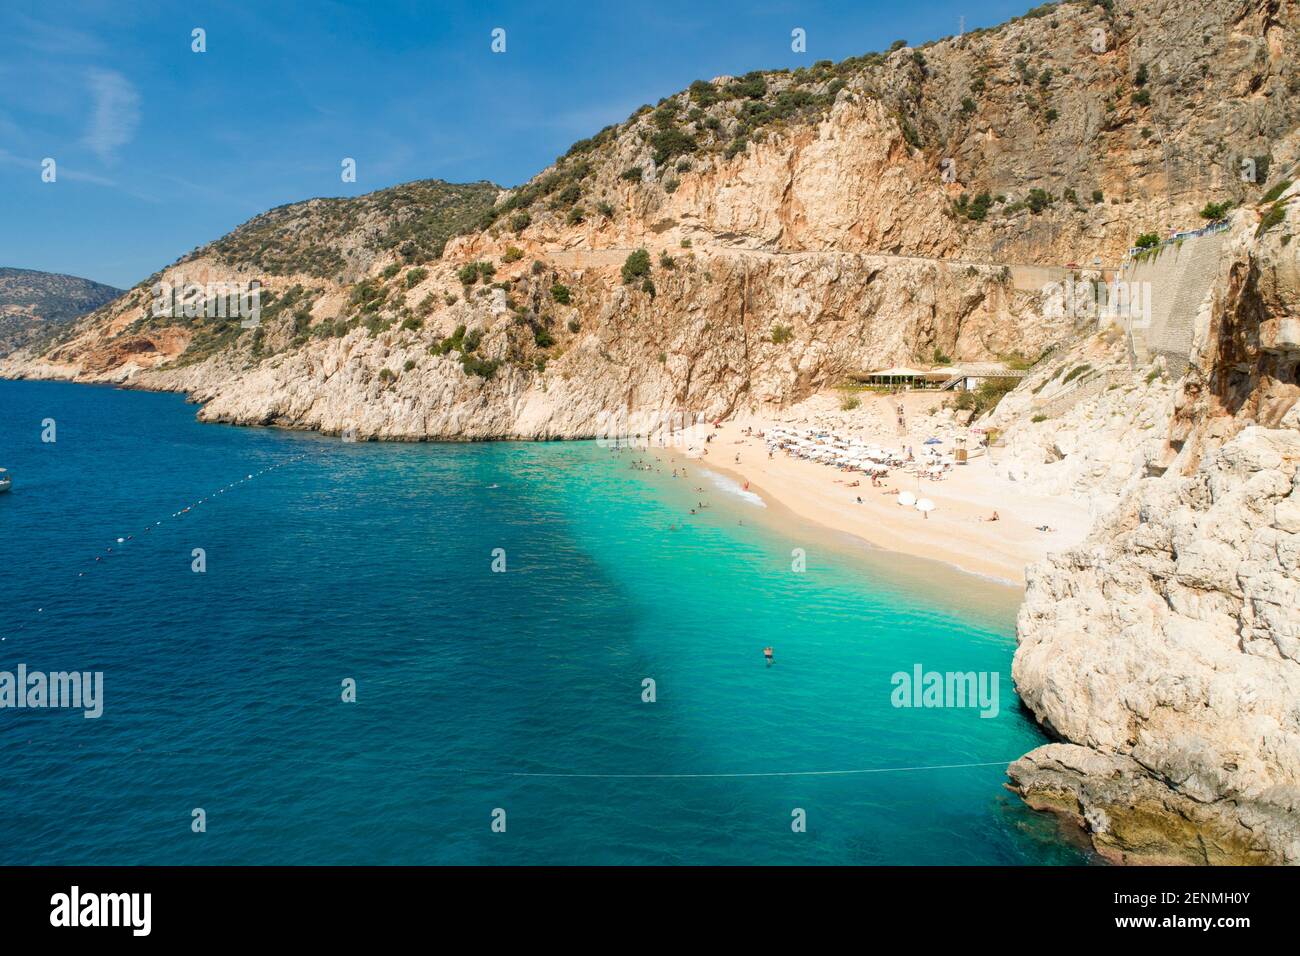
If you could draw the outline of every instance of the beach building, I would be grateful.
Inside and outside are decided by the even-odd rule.
[[[876,387],[899,388],[909,388],[923,387],[926,383],[926,371],[905,367],[898,366],[865,373],[855,377],[864,384]]]
[[[1027,372],[1010,370],[1003,362],[970,362],[930,368],[925,370],[899,366],[868,372],[853,376],[856,380],[870,387],[913,389],[963,390],[974,390],[984,379],[1023,378]]]

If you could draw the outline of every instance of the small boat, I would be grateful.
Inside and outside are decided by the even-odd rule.
[[[0,493],[10,491],[12,480],[6,469],[0,467]]]

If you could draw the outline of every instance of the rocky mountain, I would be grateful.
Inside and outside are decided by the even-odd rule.
[[[207,419],[291,425],[384,438],[590,436],[613,409],[670,409],[710,415],[782,405],[872,366],[929,359],[936,351],[956,359],[1034,358],[1071,330],[1043,316],[1038,290],[1073,262],[1113,264],[1138,234],[1196,222],[1205,203],[1247,201],[1265,189],[1270,170],[1295,160],[1295,50],[1284,41],[1295,5],[1276,2],[1120,2],[1045,6],[998,28],[805,68],[702,80],[582,142],[515,191],[418,183],[354,200],[316,200],[267,213],[153,278],[205,283],[259,279],[271,295],[257,330],[222,321],[174,321],[152,315],[149,282],[87,320],[54,347],[4,365],[4,374],[70,377],[191,391]]]
[[[42,345],[57,333],[61,327],[111,301],[121,294],[121,290],[92,281],[71,276],[14,268],[0,267],[0,357],[22,348]]]

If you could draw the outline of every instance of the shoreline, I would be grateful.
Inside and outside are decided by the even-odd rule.
[[[988,584],[1014,590],[1022,594],[1025,588],[1023,579],[1018,581],[967,566],[953,556],[933,553],[925,550],[901,548],[891,544],[880,543],[855,530],[849,530],[829,525],[810,517],[760,485],[748,480],[744,474],[721,465],[716,465],[679,452],[680,457],[694,466],[721,475],[734,482],[743,489],[759,496],[769,508],[774,505],[801,523],[814,525],[821,532],[842,538],[848,543],[860,547],[864,545],[873,553],[880,556],[899,555],[941,565],[946,569],[979,579]],[[748,489],[743,488],[748,481]]]
[[[771,416],[740,416],[716,426],[696,425],[676,433],[669,445],[646,447],[709,469],[757,492],[765,501],[777,503],[798,518],[885,552],[931,560],[994,583],[1024,591],[1026,567],[1051,552],[1071,548],[1084,540],[1092,522],[1085,505],[1071,498],[1027,495],[997,475],[982,457],[954,468],[948,480],[936,483],[893,471],[874,488],[865,474],[839,472],[831,466],[790,457],[779,451],[768,460],[765,440],[744,432],[813,421],[827,427],[875,430],[883,444],[921,446],[921,434],[945,430],[941,419],[924,415],[924,406],[934,402],[934,395],[907,393],[901,396],[868,398],[864,412],[851,414],[832,410],[825,393]],[[90,382],[71,379],[6,379],[10,381],[47,381],[177,395],[190,404],[201,403],[186,389],[136,386],[121,382]],[[888,417],[896,401],[908,407],[909,420],[919,420],[924,427],[900,436],[880,427],[880,416]],[[372,440],[416,443],[437,442],[599,440],[600,435],[589,438],[500,438],[381,438]],[[934,500],[938,508],[927,517],[896,503],[895,494],[905,489]],[[229,421],[210,421],[203,424],[282,429],[339,438],[317,428],[282,422],[255,425]],[[1000,514],[997,523],[981,519],[995,511]],[[1047,533],[1034,530],[1041,523],[1055,529]],[[959,431],[947,425],[947,437]]]
[[[1024,591],[1026,567],[1052,553],[1079,545],[1093,524],[1086,505],[1075,499],[1027,494],[999,475],[995,460],[981,456],[954,468],[946,479],[937,483],[894,469],[875,488],[867,475],[840,471],[832,466],[790,456],[778,449],[769,459],[766,443],[756,432],[788,424],[794,416],[787,412],[779,416],[726,421],[719,426],[697,425],[685,430],[668,450],[675,457],[723,475],[800,518],[881,550],[936,561],[992,582]],[[923,433],[943,432],[934,418],[926,418],[920,431],[886,437],[881,443],[921,447]],[[904,490],[932,499],[938,507],[927,516],[896,501],[897,492]],[[911,420],[919,405],[933,402],[933,396],[916,393],[901,397]],[[901,400],[900,396],[877,399],[876,413]],[[854,417],[848,428],[871,427],[864,415]],[[1036,530],[1042,524],[1053,528],[1048,532]],[[995,511],[1000,520],[986,520]]]

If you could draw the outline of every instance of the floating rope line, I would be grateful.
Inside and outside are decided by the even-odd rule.
[[[515,777],[580,778],[618,779],[680,779],[703,778],[743,778],[841,776],[960,769],[1009,765],[1018,757],[1010,760],[953,764],[907,766],[841,770],[803,771],[669,773],[596,773],[574,772],[500,772],[504,775]]]
[[[474,768],[455,768],[418,767],[420,772],[434,775],[574,779],[715,779],[849,776],[994,767],[1006,767],[1020,758],[1014,757],[1005,760],[993,761],[835,770],[734,772],[623,772],[615,773],[548,771],[517,771]],[[225,764],[239,757],[225,752],[148,751],[137,749],[132,751],[88,753],[82,749],[66,756],[81,758],[88,756],[120,758],[133,757],[173,758],[197,760],[215,760]],[[358,762],[374,755],[357,754],[329,760],[294,755],[276,756],[276,763],[310,764],[335,770],[355,768]],[[47,752],[41,756],[52,756]]]
[[[163,525],[164,521],[178,520],[198,507],[239,486],[285,466],[305,459],[307,455],[303,454],[247,474],[243,477],[206,495],[150,525],[147,525],[138,533],[142,541],[144,535]],[[106,556],[122,553],[125,546],[138,539],[136,533],[117,536],[114,541],[117,548],[111,545],[105,548],[90,561],[87,570],[78,571],[76,576],[79,580],[96,567],[104,563]],[[37,615],[42,614],[51,603],[47,602],[34,609]],[[24,622],[14,629],[14,633],[22,632],[31,622]],[[0,636],[0,643],[6,640],[6,636]]]

